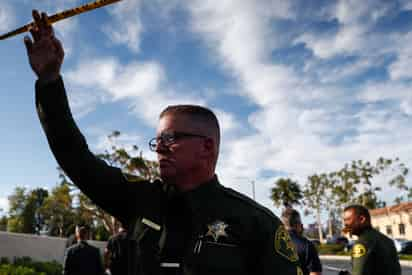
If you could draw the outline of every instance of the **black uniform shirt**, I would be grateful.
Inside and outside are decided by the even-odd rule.
[[[363,231],[360,235],[358,240],[354,245],[352,249],[352,275],[401,275],[401,269],[397,253],[393,241],[378,231],[372,228],[370,228]]]
[[[299,261],[304,275],[308,275],[311,272],[322,272],[322,266],[319,258],[318,253],[312,242],[303,236],[299,235],[295,231],[291,230],[289,232],[292,240],[296,247],[299,258]]]
[[[214,274],[237,275],[248,274],[252,275],[301,274],[301,270],[298,266],[298,257],[289,235],[281,224],[280,220],[269,211],[252,200],[228,188],[223,187],[215,177],[194,190],[183,194],[173,191],[173,187],[159,181],[152,182],[142,181],[136,182],[133,178],[123,174],[120,169],[109,166],[91,153],[84,138],[73,120],[66,97],[63,81],[61,79],[45,86],[36,83],[36,104],[39,116],[50,146],[59,164],[70,178],[92,201],[127,225],[130,245],[129,262],[129,274],[138,275],[156,274],[203,275]]]
[[[110,266],[109,268],[112,275],[123,275],[127,274],[128,262],[128,240],[126,231],[122,231],[113,236],[108,240],[106,248],[110,253]]]
[[[85,241],[81,241],[76,244],[70,247],[66,250],[65,255],[63,269],[63,275],[102,275],[104,271],[100,253],[99,249],[95,247],[90,245]]]

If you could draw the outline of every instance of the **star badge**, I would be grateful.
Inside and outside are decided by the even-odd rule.
[[[216,242],[218,241],[219,237],[228,237],[228,236],[225,230],[228,226],[229,225],[222,221],[220,221],[218,220],[208,226],[208,231],[206,234],[206,236],[211,236],[214,240]]]

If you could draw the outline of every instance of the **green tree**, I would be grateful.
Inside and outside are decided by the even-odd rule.
[[[73,197],[70,193],[70,186],[65,183],[59,185],[54,188],[51,193],[45,200],[40,210],[41,215],[44,219],[49,235],[62,237],[67,236],[71,233],[70,229],[74,228],[73,224],[75,223],[75,216],[72,205]]]
[[[16,187],[13,192],[8,198],[9,202],[9,209],[8,230],[11,232],[22,233],[23,231],[24,225],[23,216],[24,210],[26,206],[27,200],[27,194],[26,188],[22,187]]]
[[[132,145],[130,149],[126,149],[124,145],[117,145],[118,141],[117,140],[121,137],[121,133],[118,131],[113,131],[108,137],[110,148],[105,150],[103,153],[96,155],[100,158],[108,163],[112,166],[118,167],[125,173],[144,179],[149,180],[153,180],[159,178],[159,174],[158,163],[155,161],[148,160],[144,158],[141,151],[137,145]]]
[[[8,220],[7,216],[2,216],[0,219],[0,231],[7,231],[7,228]]]
[[[300,205],[302,200],[303,196],[302,192],[298,183],[288,178],[279,178],[274,184],[275,186],[271,188],[271,194],[270,198],[273,200],[274,205],[278,207],[282,205],[286,208],[290,208],[294,205]]]
[[[308,180],[303,191],[305,205],[309,208],[306,212],[306,214],[310,214],[312,209],[315,213],[318,228],[319,240],[323,243],[322,220],[321,218],[322,210],[323,209],[329,208],[327,192],[330,190],[330,181],[327,174],[324,173],[319,175],[317,174],[308,177]]]
[[[41,208],[44,202],[47,198],[49,195],[48,190],[41,188],[37,188],[33,190],[32,189],[29,199],[29,203],[34,210],[34,232],[39,235],[46,225],[45,221],[45,217],[43,215],[40,211]]]
[[[16,187],[13,193],[8,197],[9,201],[10,208],[9,212],[8,227],[9,231],[13,232],[35,234],[40,232],[41,228],[44,224],[44,220],[39,212],[39,210],[45,199],[48,195],[48,191],[44,189],[40,188],[35,189],[30,191],[25,188],[21,187]]]
[[[345,164],[344,168],[331,174],[331,176],[335,183],[333,192],[338,206],[343,206],[349,203],[359,203],[370,208],[375,208],[380,206],[384,203],[378,199],[377,193],[382,189],[374,185],[372,179],[378,175],[387,174],[391,174],[391,177],[388,181],[388,185],[396,188],[402,191],[407,191],[408,189],[405,178],[409,172],[409,169],[402,163],[400,163],[398,158],[394,159],[386,159],[381,157],[373,164],[361,160],[353,161],[349,164]]]
[[[31,191],[27,193],[26,202],[22,215],[23,221],[23,233],[34,234],[39,234],[42,228],[44,227],[45,223],[44,219],[42,215],[39,211],[44,201],[48,195],[48,191],[42,188],[38,188]]]

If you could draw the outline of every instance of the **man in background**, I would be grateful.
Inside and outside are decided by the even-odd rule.
[[[344,209],[344,213],[343,217],[344,223],[344,232],[358,236],[358,239],[352,249],[351,258],[352,256],[352,275],[401,275],[401,269],[399,260],[393,241],[378,231],[372,228],[370,214],[366,207],[359,205],[350,205]],[[339,274],[351,274],[348,272],[342,272]]]
[[[318,253],[312,242],[303,236],[303,226],[300,215],[295,209],[290,208],[286,208],[282,214],[282,220],[291,237],[292,241],[295,245],[297,249],[300,264],[304,275],[321,275],[322,270],[322,266],[319,258]]]
[[[70,235],[67,239],[65,245],[65,249],[67,249],[73,245],[77,244],[77,240],[76,235],[75,233],[76,232],[78,231],[78,225],[75,226],[75,232],[74,233]]]
[[[109,240],[105,249],[104,256],[106,272],[109,271],[111,275],[123,275],[127,274],[128,264],[128,255],[129,257],[128,248],[128,242],[127,233],[126,229],[121,226],[118,231],[118,233],[112,236]]]
[[[76,234],[77,244],[70,247],[66,250],[64,261],[63,271],[63,275],[103,275],[104,273],[103,267],[100,254],[99,249],[87,243],[89,236],[89,228],[86,226],[77,227]]]

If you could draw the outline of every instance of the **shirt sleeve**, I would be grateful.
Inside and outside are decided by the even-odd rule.
[[[299,259],[294,245],[289,234],[282,225],[275,220],[268,225],[264,226],[266,228],[261,236],[263,239],[259,242],[261,247],[256,247],[256,251],[260,251],[260,259],[258,259],[258,270],[255,274],[269,275],[278,274],[303,275],[302,271],[299,265]]]
[[[113,243],[114,239],[112,236],[107,242],[106,247],[107,250],[112,251],[113,247]]]
[[[372,253],[371,252],[370,247],[368,247],[366,243],[360,242],[358,242],[353,246],[351,254],[352,262],[352,275],[372,275],[371,265],[368,264],[371,260]]]
[[[322,272],[322,265],[318,255],[318,252],[312,242],[308,241],[308,262],[309,260],[308,266],[308,270],[311,272]]]
[[[63,263],[63,275],[69,275],[71,270],[72,265],[71,260],[72,260],[71,253],[71,249],[66,249],[64,258]]]
[[[105,274],[104,268],[101,255],[100,256],[100,252],[99,249],[96,249],[96,255],[97,253],[96,257],[97,267],[96,266],[98,273],[96,274],[101,274],[101,275]]]
[[[132,182],[132,178],[122,173],[120,169],[107,165],[107,163],[95,156],[89,149],[86,140],[78,128],[72,116],[67,98],[63,81],[60,77],[57,81],[44,85],[36,82],[36,106],[39,118],[48,140],[49,145],[58,163],[72,181],[84,193],[96,204],[121,221],[125,222],[135,216],[140,216],[141,212],[146,207],[153,198],[151,192],[153,188],[149,182]]]

